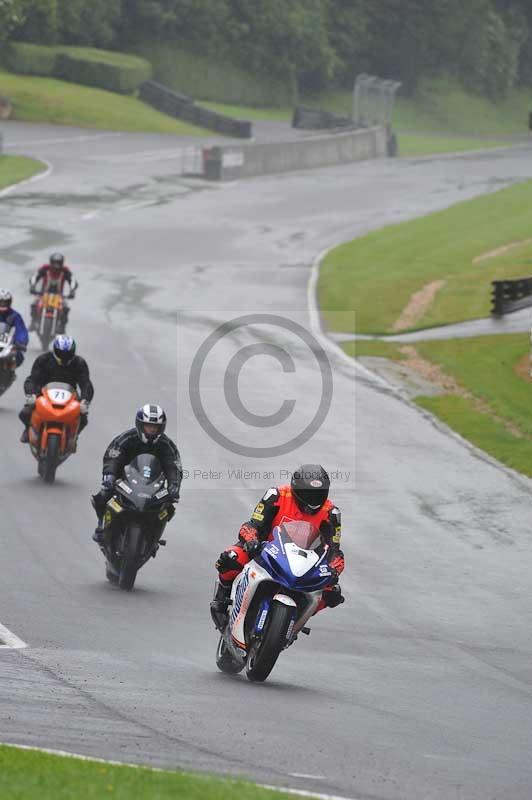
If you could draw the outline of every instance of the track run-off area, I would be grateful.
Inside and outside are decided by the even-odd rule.
[[[386,224],[409,219],[532,176],[531,148],[522,147],[450,157],[378,161],[219,185],[178,177],[171,154],[182,146],[173,137],[83,131],[17,123],[0,124],[7,151],[39,158],[49,165],[45,178],[17,187],[0,198],[0,284],[13,290],[16,309],[29,316],[28,276],[52,251],[63,250],[81,285],[72,306],[69,329],[90,366],[96,394],[76,455],[60,468],[54,486],[42,484],[28,449],[19,443],[23,379],[39,351],[34,337],[16,383],[0,400],[2,543],[0,596],[0,741],[125,762],[242,776],[260,783],[364,800],[529,800],[532,792],[532,609],[531,570],[532,484],[482,456],[330,345],[316,352],[317,322],[308,302],[308,285],[315,257],[329,247]],[[285,482],[298,463],[320,461],[332,475],[331,497],[342,510],[346,569],[341,582],[347,602],[314,618],[310,637],[301,637],[281,658],[263,686],[218,673],[214,658],[217,640],[208,612],[219,550],[230,544],[266,487]],[[186,471],[176,515],[166,532],[168,546],[139,572],[135,591],[123,594],[105,582],[103,557],[90,538],[96,521],[88,497],[98,488],[103,450],[114,435],[132,425],[136,408],[149,401],[163,404]],[[253,427],[237,402],[255,416],[273,415],[289,403],[292,410],[276,427]],[[324,358],[332,366],[332,383],[319,377]],[[307,426],[311,434],[286,445]],[[246,348],[266,342],[269,352]]]

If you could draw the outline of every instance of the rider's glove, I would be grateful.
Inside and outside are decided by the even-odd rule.
[[[35,406],[36,401],[37,397],[36,394],[27,394],[25,398],[25,406],[30,407],[31,409],[31,407]]]
[[[88,400],[84,399],[83,398],[80,402],[80,413],[83,415],[87,415],[89,411],[90,404]]]
[[[262,548],[262,543],[257,539],[250,539],[244,543],[243,548],[246,552],[250,559],[254,559],[260,552]]]
[[[333,608],[345,602],[345,598],[342,595],[340,586],[332,586],[324,591],[322,596],[325,607]]]
[[[337,570],[329,565],[329,568],[331,572],[331,577],[329,581],[328,586],[334,587],[337,583],[338,585],[339,578],[339,574]]]
[[[179,503],[179,486],[175,483],[168,483],[168,495],[170,500],[174,503]]]
[[[232,570],[237,570],[241,569],[236,552],[232,551],[222,551],[218,559],[215,563],[215,567],[218,572],[223,573]]]

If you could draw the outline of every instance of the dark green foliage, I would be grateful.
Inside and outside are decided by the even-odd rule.
[[[148,62],[139,58],[127,57],[130,63],[113,63],[103,58],[89,58],[76,54],[60,52],[57,56],[54,71],[54,77],[80,84],[94,86],[121,93],[128,94],[137,90],[142,83],[151,77],[151,68]]]
[[[28,43],[20,42],[10,42],[5,48],[2,59],[3,64],[11,71],[20,74],[28,74],[42,76],[49,76],[53,75],[56,57],[56,52],[54,48],[46,47]]]
[[[423,79],[449,74],[460,79],[466,87],[498,101],[514,84],[532,85],[532,0],[349,0],[0,0],[0,37],[47,45],[59,43],[128,50],[139,42],[159,42],[201,57],[225,74],[234,67],[245,70],[253,83],[286,85],[295,80],[300,90],[307,92],[338,84],[351,85],[356,74],[363,71],[402,81],[404,92],[415,93]],[[82,72],[90,78],[112,80],[105,69],[85,66]],[[62,61],[61,70],[79,71],[81,67]],[[230,94],[231,100],[243,100],[244,91]],[[209,96],[215,83],[207,80]],[[229,99],[218,94],[215,99]]]

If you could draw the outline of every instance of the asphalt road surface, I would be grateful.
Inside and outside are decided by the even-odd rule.
[[[261,782],[368,800],[528,800],[532,794],[531,484],[490,462],[331,349],[326,352],[335,378],[322,382],[319,369],[327,360],[308,340],[307,284],[313,259],[326,247],[387,223],[401,221],[532,176],[530,147],[451,158],[375,162],[215,186],[178,177],[171,153],[182,145],[172,137],[110,134],[11,123],[2,125],[8,150],[44,157],[54,168],[47,178],[21,187],[0,199],[0,283],[13,288],[18,309],[28,312],[27,277],[51,250],[64,250],[80,281],[69,328],[91,365],[96,389],[89,429],[82,435],[77,455],[59,470],[56,485],[44,486],[28,449],[18,442],[22,379],[0,400],[1,482],[0,622],[29,645],[23,650],[0,649],[0,739],[119,760],[245,776]],[[332,496],[343,510],[346,568],[342,581],[347,603],[314,619],[311,634],[282,655],[269,680],[261,686],[220,674],[213,663],[217,639],[208,614],[216,554],[229,543],[261,493],[301,461],[320,461],[334,474]],[[168,547],[139,573],[134,593],[124,594],[105,583],[102,556],[90,539],[95,520],[88,497],[98,486],[101,454],[111,437],[131,424],[137,406],[152,400],[165,406],[187,470],[177,515],[167,533]],[[309,440],[283,446],[322,410],[324,418]],[[268,415],[292,411],[273,428],[250,423],[244,414]],[[209,354],[199,348],[222,322],[254,315],[220,332]],[[39,352],[34,338],[24,369]],[[202,372],[189,390],[189,375]],[[267,458],[256,451],[273,447]]]

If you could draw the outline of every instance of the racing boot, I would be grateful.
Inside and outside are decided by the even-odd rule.
[[[20,440],[21,443],[28,443],[29,439],[28,428],[25,427],[21,435]]]
[[[98,544],[103,546],[105,539],[105,530],[103,526],[103,515],[98,517],[98,523],[96,527],[92,536],[92,540]]]
[[[231,584],[218,579],[216,583],[213,599],[210,604],[210,613],[215,626],[218,630],[223,631],[228,622],[228,607],[230,603],[231,588]]]

